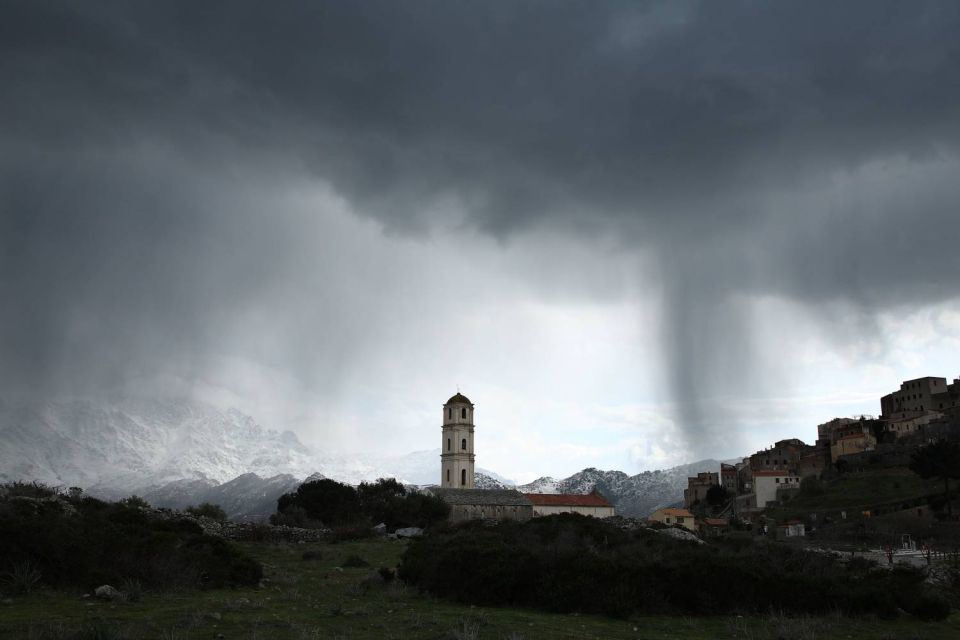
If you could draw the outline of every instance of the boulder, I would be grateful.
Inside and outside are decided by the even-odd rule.
[[[119,590],[110,585],[101,585],[94,590],[94,595],[98,598],[111,601],[121,598],[121,594]]]
[[[423,535],[423,529],[418,527],[409,527],[405,528],[400,528],[395,531],[395,535],[399,538],[409,538],[418,537]]]
[[[387,525],[384,523],[379,523],[372,528],[375,534],[379,536],[383,536],[387,534]]]

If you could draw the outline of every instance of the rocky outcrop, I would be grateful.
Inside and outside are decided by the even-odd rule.
[[[699,544],[705,544],[705,542],[692,532],[680,528],[672,527],[662,529],[654,529],[658,533],[679,540],[693,542]]]

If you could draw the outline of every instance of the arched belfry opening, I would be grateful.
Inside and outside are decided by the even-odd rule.
[[[474,426],[473,422],[474,404],[459,391],[443,405],[441,469],[441,488],[451,488],[474,489]],[[452,442],[459,443],[459,447],[451,447]]]

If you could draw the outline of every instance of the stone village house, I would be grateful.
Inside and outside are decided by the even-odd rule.
[[[692,532],[696,532],[695,515],[686,509],[668,507],[659,509],[654,512],[649,516],[649,520],[659,522],[666,525],[679,525],[687,529]]]

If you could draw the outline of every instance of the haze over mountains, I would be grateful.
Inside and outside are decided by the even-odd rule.
[[[137,493],[156,506],[181,507],[206,501],[218,503],[233,517],[263,517],[273,512],[278,495],[295,489],[304,479],[325,477],[352,484],[390,476],[410,485],[434,484],[439,468],[439,449],[389,456],[336,455],[317,451],[301,443],[293,432],[266,430],[247,415],[233,409],[224,411],[197,401],[128,399],[106,402],[75,398],[30,405],[0,401],[0,481],[35,480],[53,485],[82,487],[90,493],[115,498]],[[717,460],[705,460],[663,471],[645,472],[631,477],[620,471],[601,471],[591,467],[564,479],[543,478],[517,488],[525,492],[586,493],[596,487],[615,504],[622,515],[644,516],[655,509],[679,501],[688,475],[720,466]],[[491,471],[478,469],[477,486],[485,489],[514,485],[511,481]]]

